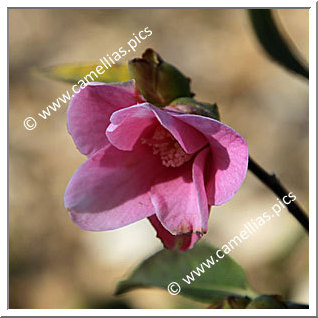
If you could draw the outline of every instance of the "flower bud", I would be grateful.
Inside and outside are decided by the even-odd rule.
[[[178,69],[162,60],[162,59],[156,52],[151,49],[147,49],[142,56],[142,58],[136,58],[128,62],[131,77],[135,79],[138,88],[147,101],[157,106],[165,106],[172,102],[175,99],[179,97],[191,97],[192,95],[190,91],[190,79],[184,76]]]

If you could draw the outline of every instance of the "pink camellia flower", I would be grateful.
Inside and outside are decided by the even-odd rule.
[[[78,169],[68,184],[65,194],[65,205],[73,221],[82,229],[94,231],[113,230],[145,218],[149,219],[166,248],[170,249],[177,248],[184,250],[192,248],[194,244],[207,231],[210,206],[220,205],[231,199],[242,183],[246,174],[248,162],[248,147],[243,137],[226,125],[213,119],[197,115],[180,113],[156,107],[146,102],[135,88],[134,81],[115,84],[91,83],[71,99],[67,115],[69,131],[79,151],[88,157],[87,161]]]

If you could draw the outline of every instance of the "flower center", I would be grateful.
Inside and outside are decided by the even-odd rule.
[[[170,132],[165,129],[161,126],[158,126],[151,137],[146,139],[144,138],[141,139],[142,144],[146,144],[151,147],[154,155],[159,155],[161,159],[163,165],[167,167],[179,167],[192,158],[192,155],[185,153],[183,149],[171,134]]]

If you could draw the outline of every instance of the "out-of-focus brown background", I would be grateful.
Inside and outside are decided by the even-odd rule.
[[[192,78],[192,88],[201,102],[218,102],[223,120],[247,138],[251,155],[269,171],[274,171],[290,191],[294,192],[308,212],[308,83],[304,79],[285,70],[267,58],[255,38],[245,9],[218,9],[123,9],[119,10],[93,9],[41,9],[35,10],[9,9],[10,86],[9,131],[10,155],[9,175],[10,207],[10,308],[204,308],[202,304],[177,296],[173,297],[163,290],[154,289],[133,291],[119,298],[112,295],[118,281],[126,277],[139,262],[162,247],[149,223],[145,220],[115,231],[94,233],[80,230],[71,222],[63,205],[63,196],[66,185],[76,169],[86,159],[77,150],[66,128],[66,105],[46,120],[39,121],[36,130],[28,131],[23,127],[24,117],[34,116],[72,86],[71,85],[31,75],[30,68],[77,62],[93,62],[125,45],[132,35],[148,26],[154,33],[138,46],[136,53],[128,53],[127,59],[139,56],[148,47],[154,48],[166,60],[175,65]],[[281,294],[294,301],[308,302],[308,240],[301,226],[285,211],[280,218],[273,219],[231,254],[245,269],[253,287],[261,293]],[[220,246],[239,233],[244,223],[270,209],[277,197],[266,188],[249,172],[243,186],[229,203],[213,209],[208,233],[203,239]],[[308,10],[285,9],[274,12],[304,58],[308,62]]]

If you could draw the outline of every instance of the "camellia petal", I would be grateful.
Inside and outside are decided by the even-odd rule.
[[[198,154],[194,160],[192,170],[193,185],[195,186],[199,209],[201,216],[201,226],[203,233],[207,232],[208,227],[209,209],[205,184],[205,167],[209,165],[207,161],[209,158],[210,149],[207,147]]]
[[[179,235],[173,235],[163,227],[161,223],[158,219],[156,215],[151,215],[153,216],[148,217],[149,220],[155,229],[157,233],[157,237],[161,240],[165,248],[170,249],[178,249],[184,251],[188,249],[191,249],[198,240],[202,237],[202,233],[191,233]]]
[[[107,130],[107,136],[111,142],[118,148],[124,150],[131,150],[141,131],[149,124],[150,124],[152,119],[156,119],[160,125],[169,131],[186,153],[191,154],[196,152],[207,144],[207,141],[201,133],[185,123],[172,116],[166,111],[158,108],[148,103],[142,104],[126,108],[118,111],[113,114],[110,119],[111,123]],[[127,134],[129,128],[132,132],[131,134]],[[135,126],[133,130],[131,126]],[[144,120],[147,118],[147,122]]]
[[[130,107],[114,113],[111,117],[111,122],[106,131],[107,138],[114,146],[121,150],[129,151],[133,150],[135,144],[141,137],[144,132],[149,128],[153,131],[158,124],[156,119],[154,115],[147,107],[143,107],[144,104],[141,105]]]
[[[231,199],[240,187],[245,178],[248,166],[248,149],[247,144],[244,138],[230,127],[216,120],[206,117],[196,115],[171,113],[171,115],[176,117],[200,131],[206,137],[210,144],[211,154],[212,158],[210,167],[208,170],[208,176],[207,189],[208,203],[211,205],[220,205]]]
[[[90,83],[78,93],[73,96],[69,104],[67,115],[67,121],[68,129],[73,138],[76,145],[80,152],[89,157],[109,143],[105,135],[105,131],[109,123],[109,118],[113,112],[125,107],[131,106],[144,101],[142,96],[138,94],[135,88],[134,81],[132,81],[116,84]]]
[[[190,161],[178,168],[167,168],[169,171],[169,179],[162,175],[157,179],[155,184],[151,187],[151,199],[155,209],[157,217],[162,224],[170,233],[174,235],[197,232],[204,233],[207,229],[208,205],[205,206],[201,203],[206,202],[206,196],[205,192],[197,191],[196,186],[193,181],[192,174],[192,161]],[[199,198],[202,194],[204,198]],[[200,176],[197,177],[199,180]]]
[[[152,155],[147,146],[139,145],[134,152],[123,152],[114,147],[109,145],[99,151],[79,168],[71,180],[66,190],[64,199],[65,207],[69,209],[73,219],[80,227],[91,230],[108,230],[117,228],[144,218],[154,213],[154,209],[151,202],[149,192],[152,185],[157,174],[162,173],[163,168],[161,169],[157,158]]]

